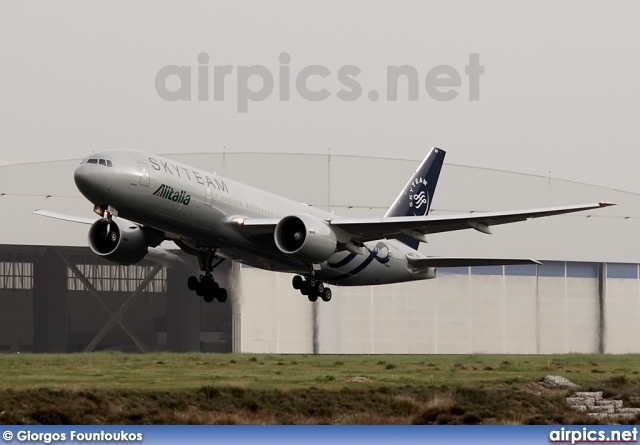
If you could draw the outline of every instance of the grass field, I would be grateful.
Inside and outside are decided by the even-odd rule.
[[[87,354],[0,354],[0,422],[7,423],[557,423],[585,422],[589,420],[569,410],[563,403],[568,391],[547,389],[538,383],[548,374],[565,376],[585,390],[605,389],[606,395],[621,398],[631,407],[640,395],[640,355],[580,355],[534,356],[490,355],[387,356],[279,355],[174,353],[132,354],[104,352]]]
[[[369,385],[389,387],[411,385],[461,387],[476,387],[495,383],[538,382],[547,374],[561,374],[581,386],[588,386],[598,381],[617,376],[624,376],[629,379],[640,379],[640,355],[581,355],[577,354],[553,356],[475,355],[435,355],[431,356],[397,355],[380,356],[366,355],[278,355],[175,353],[131,354],[112,352],[85,354],[0,354],[0,388],[23,389],[35,388],[160,390],[164,391],[195,390],[204,386],[251,388],[261,390],[307,388],[313,386],[326,389],[340,388],[347,384],[358,384],[361,376]]]

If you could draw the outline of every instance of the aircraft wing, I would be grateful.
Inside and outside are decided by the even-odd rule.
[[[389,239],[407,237],[411,237],[425,242],[424,235],[467,229],[474,229],[484,233],[491,234],[490,226],[517,222],[535,218],[577,212],[610,206],[615,204],[603,202],[592,204],[564,206],[514,211],[483,212],[454,215],[432,216],[434,215],[422,216],[374,218],[356,218],[352,219],[338,218],[327,221],[328,224],[347,234],[353,242],[360,243],[384,238]],[[233,218],[229,222],[241,225],[246,233],[251,236],[273,233],[279,220],[263,218]]]
[[[411,217],[396,217],[369,219],[334,219],[329,222],[331,226],[341,229],[352,236],[352,241],[363,242],[384,238],[397,238],[409,236],[424,241],[424,235],[472,228],[490,235],[490,226],[517,222],[535,218],[576,212],[606,207],[614,204],[602,202],[601,203],[580,205],[564,206],[514,211],[483,212],[454,215]]]
[[[67,215],[40,209],[37,209],[33,212],[38,215],[77,223],[86,224],[92,225],[99,217],[90,218]]]
[[[409,266],[420,269],[430,267],[456,267],[479,266],[506,265],[540,264],[542,264],[538,261],[533,259],[510,259],[488,258],[474,258],[452,257],[414,257],[410,255],[406,256]]]

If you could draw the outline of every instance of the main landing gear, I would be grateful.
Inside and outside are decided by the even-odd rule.
[[[316,279],[314,276],[310,275],[305,278],[299,275],[293,276],[292,284],[295,289],[300,290],[302,295],[306,295],[311,302],[316,302],[319,296],[325,302],[331,301],[332,293],[331,289],[325,286],[321,281]]]
[[[212,302],[215,299],[222,303],[227,300],[227,293],[226,289],[220,287],[218,283],[213,279],[212,270],[224,261],[224,258],[220,259],[214,266],[213,261],[215,257],[215,253],[212,249],[205,252],[198,253],[198,257],[201,270],[205,272],[204,275],[200,275],[199,279],[195,276],[189,277],[187,283],[189,290],[195,291],[198,296],[203,297],[204,301],[208,303]]]

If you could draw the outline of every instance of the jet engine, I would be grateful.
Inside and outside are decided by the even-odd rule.
[[[150,244],[141,226],[126,220],[114,217],[110,223],[105,219],[98,220],[90,227],[88,238],[89,245],[92,251],[99,256],[105,259],[115,263],[127,265],[137,263],[143,259],[148,252],[148,248]]]
[[[299,259],[315,263],[320,263],[326,261],[336,252],[337,242],[335,234],[331,228],[325,222],[306,214],[288,216],[282,218],[276,226],[274,236],[277,247],[284,253]]]

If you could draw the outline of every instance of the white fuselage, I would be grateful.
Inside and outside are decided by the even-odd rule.
[[[335,219],[333,214],[226,178],[155,155],[136,151],[114,151],[94,154],[90,158],[110,160],[112,166],[82,163],[76,171],[76,182],[81,192],[95,205],[109,205],[116,209],[119,217],[162,231],[171,238],[185,242],[193,247],[214,247],[219,256],[233,259],[252,266],[270,270],[305,274],[310,272],[308,263],[281,252],[275,245],[272,233],[248,237],[235,221],[252,218],[280,220],[284,216],[306,214],[324,221]],[[424,279],[436,277],[434,268],[415,270],[408,265],[406,255],[423,256],[400,241],[384,239],[366,243],[361,255],[345,251],[337,252],[327,261],[315,266],[315,276],[326,282],[338,285],[374,285]]]

